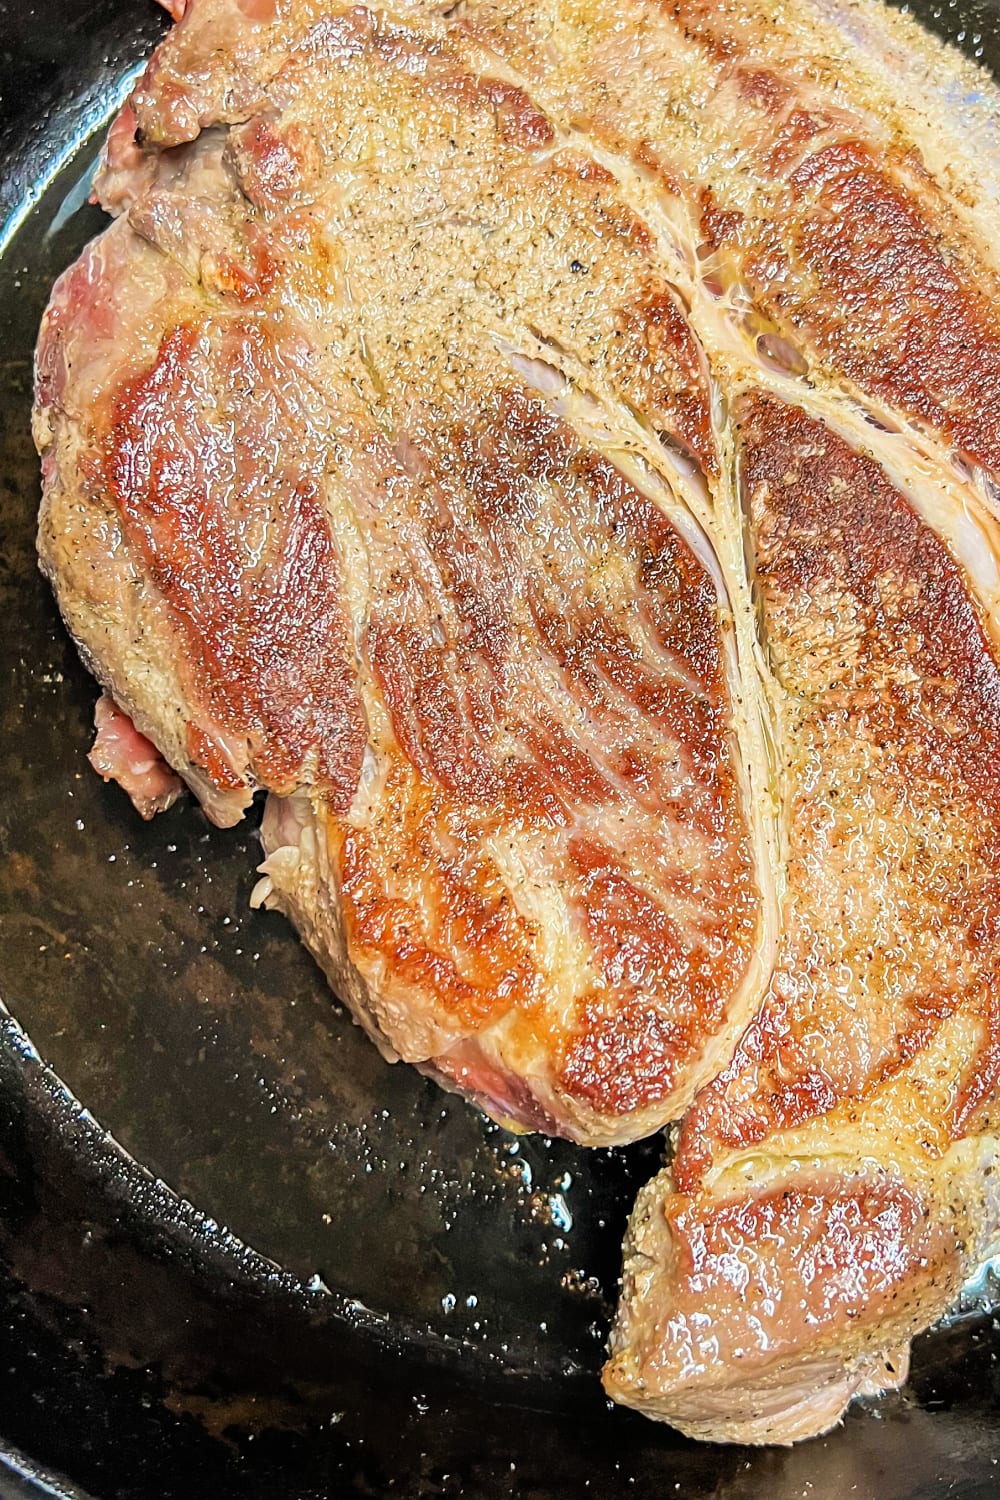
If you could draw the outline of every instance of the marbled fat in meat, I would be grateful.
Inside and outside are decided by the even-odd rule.
[[[626,1242],[623,1294],[604,1383],[612,1396],[702,1438],[790,1442],[832,1426],[852,1396],[900,1384],[910,1338],[937,1317],[995,1235],[1000,1023],[1000,656],[1000,295],[996,92],[978,71],[878,4],[609,0],[400,0],[385,10],[321,0],[172,0],[174,22],[111,129],[96,187],[114,221],[57,283],[39,339],[35,425],[45,483],[38,544],[68,626],[105,689],[93,762],[150,814],[186,782],[216,823],[234,823],[265,789],[261,902],[290,915],[341,997],[388,1059],[406,1059],[512,1127],[615,1145],[682,1119],[671,1164],[640,1194]]]

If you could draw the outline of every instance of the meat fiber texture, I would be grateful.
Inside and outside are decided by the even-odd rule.
[[[702,1438],[785,1443],[829,1428],[854,1394],[900,1383],[911,1337],[938,1317],[995,1240],[1000,1061],[1000,312],[997,96],[984,76],[902,18],[862,0],[483,0],[339,9],[328,0],[173,0],[170,31],[111,130],[95,190],[115,220],[57,283],[38,344],[36,434],[45,473],[39,550],[69,628],[107,693],[93,759],[150,815],[187,782],[216,823],[233,824],[266,788],[261,902],[284,910],[386,1057],[412,1061],[504,1122],[601,1146],[630,1141],[678,1120],[669,1166],[641,1193],[626,1240],[623,1294],[604,1379],[609,1395]]]

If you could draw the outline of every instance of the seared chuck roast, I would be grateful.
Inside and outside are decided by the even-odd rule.
[[[976,70],[877,5],[806,0],[467,0],[338,8],[331,0],[171,0],[176,21],[111,130],[96,189],[115,221],[56,285],[38,347],[36,433],[45,472],[39,550],[69,628],[106,692],[93,760],[151,816],[186,782],[218,824],[237,822],[259,788],[268,790],[260,902],[283,909],[384,1054],[413,1062],[509,1125],[614,1145],[683,1118],[670,1167],[641,1193],[626,1246],[624,1295],[605,1378],[609,1394],[703,1437],[785,1442],[829,1427],[853,1393],[899,1383],[910,1337],[940,1314],[991,1241],[1000,1044],[1000,311],[996,94]]]

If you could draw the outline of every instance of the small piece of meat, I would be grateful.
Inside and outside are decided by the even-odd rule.
[[[148,820],[172,806],[183,790],[183,783],[162,757],[154,744],[137,730],[128,716],[122,712],[107,694],[102,694],[95,707],[96,738],[87,759],[104,780],[117,782],[129,796],[142,817]]]
[[[761,1174],[761,1185],[728,1184],[704,1199],[670,1193],[669,1183],[657,1178],[639,1194],[626,1241],[623,1294],[603,1381],[608,1394],[694,1436],[748,1443],[789,1443],[835,1426],[852,1395],[894,1388],[906,1377],[908,1339],[958,1292],[966,1266],[961,1237],[975,1218],[975,1206],[956,1204],[870,1167],[854,1175],[830,1169]]]
[[[388,1060],[408,1060],[510,1126],[610,1146],[682,1118],[671,1165],[642,1193],[628,1233],[623,1296],[605,1379],[610,1395],[706,1439],[789,1442],[829,1428],[852,1397],[904,1379],[909,1339],[941,1313],[1000,1225],[993,1179],[1000,1126],[1000,324],[998,95],[981,73],[875,2],[587,0],[410,0],[378,10],[326,0],[171,0],[175,21],[112,127],[95,191],[115,221],[58,281],[38,341],[35,428],[44,473],[39,556],[87,663],[219,824],[234,823],[264,789],[262,878],[253,900],[289,914],[337,992]]]

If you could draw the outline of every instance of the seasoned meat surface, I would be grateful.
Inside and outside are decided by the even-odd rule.
[[[112,133],[97,190],[121,215],[56,288],[39,351],[40,423],[51,429],[42,551],[69,620],[107,686],[222,823],[240,817],[256,787],[271,791],[263,899],[287,909],[383,1050],[420,1064],[508,1121],[603,1144],[643,1136],[678,1115],[733,1048],[760,990],[762,914],[745,744],[734,715],[740,655],[726,578],[682,492],[719,471],[707,364],[647,226],[593,156],[555,142],[555,129],[515,84],[483,75],[461,43],[372,12],[286,6],[279,22],[196,4],[157,55]],[[584,380],[634,409],[633,434],[605,435],[601,402]],[[683,477],[659,461],[660,437],[683,454]]]
[[[994,246],[1000,170],[993,87],[909,22],[868,3],[496,0],[341,7],[328,0],[172,0],[175,23],[111,129],[95,190],[114,221],[56,284],[38,344],[35,428],[45,476],[39,551],[69,627],[103,687],[93,762],[150,816],[186,782],[216,823],[233,824],[266,789],[260,902],[284,910],[384,1055],[412,1062],[508,1124],[601,1145],[631,1141],[683,1117],[671,1165],[640,1194],[626,1244],[624,1292],[604,1380],[610,1395],[705,1438],[791,1442],[835,1423],[851,1395],[900,1383],[910,1337],[940,1314],[993,1239],[999,937],[1000,274]]]
[[[909,1338],[947,1305],[996,1232],[995,1140],[988,1132],[997,1079],[997,790],[992,769],[1000,752],[1000,667],[960,565],[877,464],[802,410],[756,394],[736,407],[737,475],[755,540],[755,581],[786,751],[787,883],[781,935],[767,992],[728,1066],[702,1091],[684,1120],[672,1166],[640,1195],[626,1250],[626,1290],[604,1379],[609,1393],[700,1435],[786,1441],[830,1425],[854,1391],[899,1383]]]

